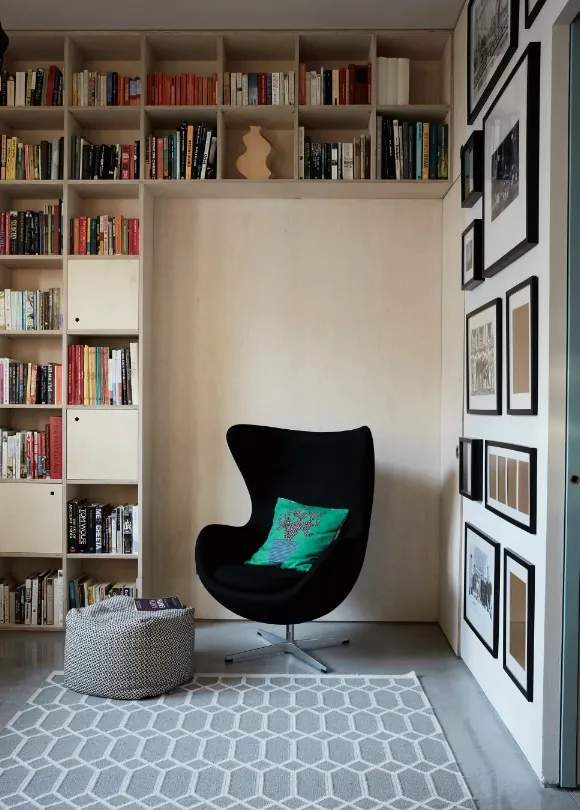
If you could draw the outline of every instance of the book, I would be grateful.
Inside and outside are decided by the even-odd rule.
[[[405,106],[409,104],[410,70],[410,60],[406,58],[397,58],[397,95],[396,104]]]
[[[72,106],[91,107],[118,106],[139,106],[141,97],[141,78],[120,75],[116,72],[105,72],[84,70],[72,74]]]
[[[176,595],[171,597],[159,598],[135,598],[134,600],[136,612],[153,612],[166,610],[183,609],[183,606],[180,600]]]

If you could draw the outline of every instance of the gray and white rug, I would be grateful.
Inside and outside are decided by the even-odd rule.
[[[206,810],[299,810],[313,807],[322,810],[396,810],[474,808],[466,784],[416,675],[391,677],[319,675],[313,676],[200,675],[190,684],[160,699],[126,702],[82,696],[63,688],[61,672],[55,672],[0,734],[0,808],[99,808],[202,808]]]

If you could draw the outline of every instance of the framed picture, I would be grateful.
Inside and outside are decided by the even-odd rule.
[[[519,0],[469,0],[468,6],[467,79],[467,115],[469,125],[473,123],[498,82],[509,61],[517,49],[518,39]]]
[[[506,293],[506,334],[507,356],[507,413],[515,415],[537,415],[538,409],[538,278],[533,276],[510,290]]]
[[[484,118],[484,181],[483,204],[484,252],[484,277],[493,276],[532,248],[538,241],[538,214],[539,198],[538,183],[539,161],[539,109],[540,43],[530,43]]]
[[[526,29],[530,28],[536,18],[547,0],[525,0],[525,27]]]
[[[459,438],[459,492],[462,496],[475,501],[482,501],[483,479],[483,440],[479,439],[463,438]]]
[[[503,668],[529,702],[533,702],[534,632],[535,590],[535,567],[508,549],[504,549],[504,637]]]
[[[501,414],[502,402],[502,300],[497,298],[466,315],[466,394],[467,412],[471,414],[496,415]]]
[[[471,135],[466,144],[462,146],[460,152],[461,174],[461,204],[463,208],[470,208],[480,199],[483,189],[483,133],[479,130],[475,130]]]
[[[537,453],[536,449],[522,446],[491,441],[487,440],[485,448],[485,508],[531,534],[536,534],[536,465]]]
[[[470,290],[475,288],[483,282],[483,264],[482,223],[479,219],[473,221],[465,230],[462,235],[462,290]]]
[[[500,592],[500,545],[471,524],[465,523],[464,566],[464,620],[495,659],[498,657]]]

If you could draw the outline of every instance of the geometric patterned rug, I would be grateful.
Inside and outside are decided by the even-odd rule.
[[[0,733],[0,808],[83,808],[94,810],[117,808],[202,808],[206,810],[300,810],[313,807],[322,810],[398,810],[474,808],[467,786],[415,673],[404,676],[282,675],[198,675],[191,683],[161,698],[138,701],[118,701],[79,695],[62,687],[62,672],[55,672]]]

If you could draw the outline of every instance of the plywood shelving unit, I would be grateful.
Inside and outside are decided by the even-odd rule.
[[[0,107],[0,133],[17,136],[28,143],[65,136],[63,181],[0,181],[0,210],[34,208],[63,199],[63,256],[0,256],[0,288],[31,289],[62,288],[64,330],[0,333],[0,355],[40,363],[63,363],[63,406],[2,405],[1,426],[16,429],[42,429],[49,414],[63,415],[63,481],[0,481],[13,486],[0,488],[0,573],[11,572],[18,581],[33,570],[59,567],[63,572],[67,613],[67,580],[84,572],[98,581],[135,581],[141,594],[153,589],[150,520],[154,488],[150,454],[152,381],[148,368],[154,334],[152,323],[153,223],[155,198],[390,199],[440,199],[450,190],[450,181],[383,180],[323,181],[298,179],[298,129],[334,142],[366,131],[371,139],[371,179],[376,177],[376,114],[412,121],[428,120],[451,124],[451,33],[447,31],[347,32],[106,32],[34,33],[12,32],[4,66],[11,72],[55,64],[64,72],[64,103],[62,107]],[[373,79],[371,104],[344,106],[231,106],[223,103],[223,71],[295,71],[298,101],[299,64],[304,62],[313,69],[340,67],[352,62],[370,62]],[[130,340],[139,342],[139,406],[73,406],[67,404],[67,346],[79,342],[124,347]],[[140,537],[138,555],[74,555],[67,552],[67,500],[83,496],[92,501],[139,504]],[[211,180],[152,180],[145,178],[145,137],[166,134],[182,122],[215,126],[218,138],[217,177]],[[74,217],[106,214],[140,218],[139,256],[71,256],[68,252],[68,221]],[[141,143],[140,180],[71,180],[70,136],[82,135],[94,143]],[[86,69],[142,77],[140,105],[111,107],[72,106],[72,73]],[[146,75],[156,71],[218,76],[216,106],[153,106],[146,103]],[[242,149],[242,135],[250,124],[260,124],[276,150],[273,180],[258,182],[242,179],[234,165]],[[377,107],[377,56],[410,57],[410,105]]]

